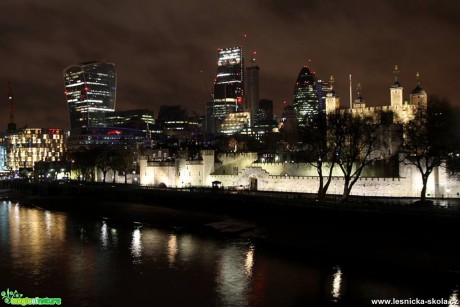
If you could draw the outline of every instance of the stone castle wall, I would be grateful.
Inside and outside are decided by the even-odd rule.
[[[297,163],[254,163],[256,154],[232,154],[219,157],[218,162],[214,164],[213,155],[208,153],[202,161],[177,161],[169,165],[162,165],[158,163],[152,163],[145,160],[140,160],[140,184],[156,186],[162,183],[169,187],[177,187],[200,186],[210,187],[213,181],[220,181],[224,187],[258,188],[256,190],[313,193],[317,193],[319,181],[315,168],[307,164]],[[352,188],[351,195],[376,196],[419,197],[422,186],[421,176],[417,168],[406,165],[400,165],[397,176],[379,176],[384,171],[375,171],[371,169],[364,173]],[[427,190],[427,197],[460,197],[460,183],[458,179],[448,175],[444,168],[440,167],[435,170],[429,179]],[[344,182],[340,169],[334,170],[334,175],[327,194],[342,194]]]

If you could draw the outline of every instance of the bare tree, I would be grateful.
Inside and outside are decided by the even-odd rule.
[[[96,156],[92,150],[84,148],[77,151],[71,152],[70,156],[73,161],[73,170],[76,172],[78,180],[91,181],[94,179],[94,168],[96,164]]]
[[[346,201],[348,198],[354,185],[360,177],[363,169],[378,159],[381,159],[380,146],[380,137],[382,128],[381,124],[380,117],[373,114],[362,116],[353,115],[352,113],[339,111],[335,116],[334,121],[329,123],[331,125],[330,132],[332,134],[329,139],[336,155],[337,164],[340,168],[343,174],[344,180],[344,187],[342,197],[342,201]]]
[[[95,163],[96,167],[100,169],[103,175],[103,183],[107,182],[106,181],[106,175],[108,171],[112,169],[112,161],[114,158],[114,154],[115,156],[114,150],[105,145],[100,145],[102,146],[95,147],[93,150],[96,160],[95,158]]]
[[[317,195],[319,200],[323,200],[326,196],[330,184],[332,179],[333,170],[337,161],[337,153],[336,142],[331,141],[330,137],[336,135],[331,130],[339,126],[334,124],[340,114],[338,113],[333,113],[326,115],[324,113],[320,113],[315,121],[317,124],[309,127],[303,131],[303,138],[306,144],[306,149],[307,163],[315,168],[319,178],[319,182]],[[325,174],[325,168],[327,168],[327,172]]]
[[[124,173],[125,180],[124,181],[125,185],[127,182],[127,177],[129,172],[134,170],[136,156],[135,149],[135,145],[132,141],[128,140],[124,140],[120,140],[120,144],[113,153],[114,154],[113,159],[110,164],[113,170]]]
[[[451,153],[456,151],[459,142],[458,129],[458,111],[453,108],[447,100],[431,96],[427,106],[420,106],[415,110],[413,119],[403,126],[403,144],[401,152],[401,158],[403,164],[415,166],[420,173],[422,180],[422,189],[420,195],[420,199],[421,203],[426,202],[426,198],[427,184],[429,177],[435,168],[442,166],[444,162],[448,159]]]

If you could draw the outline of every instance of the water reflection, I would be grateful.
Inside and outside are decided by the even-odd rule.
[[[133,258],[133,264],[139,264],[141,263],[142,249],[142,244],[141,240],[142,234],[139,226],[132,232],[131,249],[131,254]]]
[[[333,276],[332,289],[331,293],[332,295],[332,300],[333,302],[337,302],[340,298],[341,293],[342,277],[342,272],[339,266],[336,266],[335,269],[336,270]]]
[[[8,205],[9,214],[5,214],[3,218],[9,218],[9,231],[5,231],[9,236],[9,241],[8,248],[13,261],[9,264],[18,276],[25,276],[29,274],[34,277],[34,284],[39,285],[47,276],[47,266],[53,261],[48,258],[56,252],[60,252],[64,245],[66,237],[65,232],[67,221],[67,216],[60,214],[52,214],[46,211],[38,210],[34,208],[24,207],[18,203]],[[27,271],[22,267],[28,267]],[[3,245],[1,249],[6,248]]]
[[[47,209],[45,212],[44,210],[45,222],[46,232],[48,239],[51,235],[51,215],[49,211]]]
[[[102,243],[102,245],[105,249],[108,245],[109,240],[108,237],[108,231],[107,229],[108,227],[105,221],[103,221],[102,224],[101,228],[101,232],[100,239]]]
[[[177,241],[177,236],[174,234],[170,234],[169,237],[167,247],[168,245],[168,250],[167,254],[169,266],[173,268],[174,264],[178,250]]]
[[[195,247],[198,243],[194,240],[192,236],[188,234],[183,234],[180,239],[179,245],[180,253],[180,258],[181,262],[186,262],[192,260],[192,259],[194,255]]]
[[[118,233],[117,229],[113,228],[111,228],[110,231],[110,237],[113,247],[117,247],[118,245]]]
[[[250,245],[246,254],[245,266],[246,274],[249,277],[253,276],[252,275],[252,271],[254,263],[254,246],[252,245]]]
[[[254,251],[252,246],[248,247],[241,245],[230,245],[223,250],[221,257],[218,263],[217,290],[222,301],[222,306],[247,306],[249,297],[250,280],[252,273]]]
[[[236,239],[224,240],[184,233],[175,233],[153,228],[147,225],[133,225],[129,223],[116,223],[110,219],[105,220],[84,218],[67,214],[40,210],[13,203],[0,202],[0,281],[5,287],[16,288],[31,296],[55,295],[76,306],[93,306],[102,301],[105,306],[116,305],[139,306],[145,305],[170,306],[323,306],[337,303],[352,306],[362,305],[374,298],[442,297],[457,300],[459,296],[459,279],[446,281],[434,275],[413,277],[407,276],[408,280],[401,280],[404,274],[380,274],[378,270],[362,273],[351,270],[343,265],[339,266],[286,256],[293,254],[291,250],[271,252],[251,241]]]

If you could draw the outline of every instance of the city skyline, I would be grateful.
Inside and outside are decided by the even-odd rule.
[[[456,1],[443,1],[442,5],[435,1],[394,3],[390,1],[364,1],[324,3],[319,1],[299,1],[215,2],[186,3],[173,1],[154,3],[138,0],[129,3],[97,1],[87,6],[79,2],[48,0],[37,2],[4,0],[0,5],[2,10],[0,55],[3,60],[0,76],[2,101],[0,124],[5,131],[9,120],[6,82],[10,80],[15,98],[15,121],[18,126],[70,128],[62,78],[62,70],[75,63],[97,60],[106,60],[117,66],[117,110],[148,108],[157,114],[161,105],[181,105],[190,112],[204,114],[209,91],[216,73],[216,49],[242,45],[246,65],[253,51],[257,51],[256,63],[260,68],[260,98],[274,100],[274,113],[280,116],[284,101],[291,105],[296,78],[302,66],[307,65],[319,79],[326,80],[333,74],[335,80],[334,89],[341,98],[341,105],[347,105],[349,100],[349,75],[352,75],[354,96],[358,82],[362,85],[361,93],[369,106],[390,104],[389,89],[393,81],[393,69],[396,64],[400,67],[399,79],[403,87],[405,100],[416,86],[416,72],[421,74],[421,87],[429,93],[444,97],[456,105],[460,104],[455,94],[455,83],[460,64],[456,57],[460,50],[457,34],[460,26],[460,3]]]

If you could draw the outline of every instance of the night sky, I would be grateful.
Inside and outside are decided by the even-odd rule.
[[[349,104],[349,73],[355,87],[358,82],[362,84],[362,95],[368,105],[389,105],[389,87],[394,80],[392,72],[396,63],[401,68],[400,81],[404,88],[405,99],[416,85],[415,76],[419,71],[422,79],[421,87],[429,93],[441,96],[460,106],[457,93],[460,69],[460,0],[443,1],[383,0],[379,1],[239,0],[198,1],[170,0],[98,0],[86,1],[64,0],[0,0],[0,76],[1,88],[0,130],[4,131],[9,120],[7,98],[7,81],[11,81],[15,97],[15,120],[18,126],[69,128],[68,116],[64,94],[63,71],[66,67],[83,61],[106,60],[116,64],[118,80],[116,110],[147,108],[157,113],[161,105],[181,105],[189,111],[204,114],[205,105],[216,72],[217,48],[243,46],[247,64],[252,51],[257,51],[257,63],[260,68],[260,97],[274,100],[275,112],[280,116],[284,101],[291,102],[295,80],[301,68],[306,65],[316,72],[318,79],[328,79],[332,74],[336,80],[335,89],[344,104]]]

